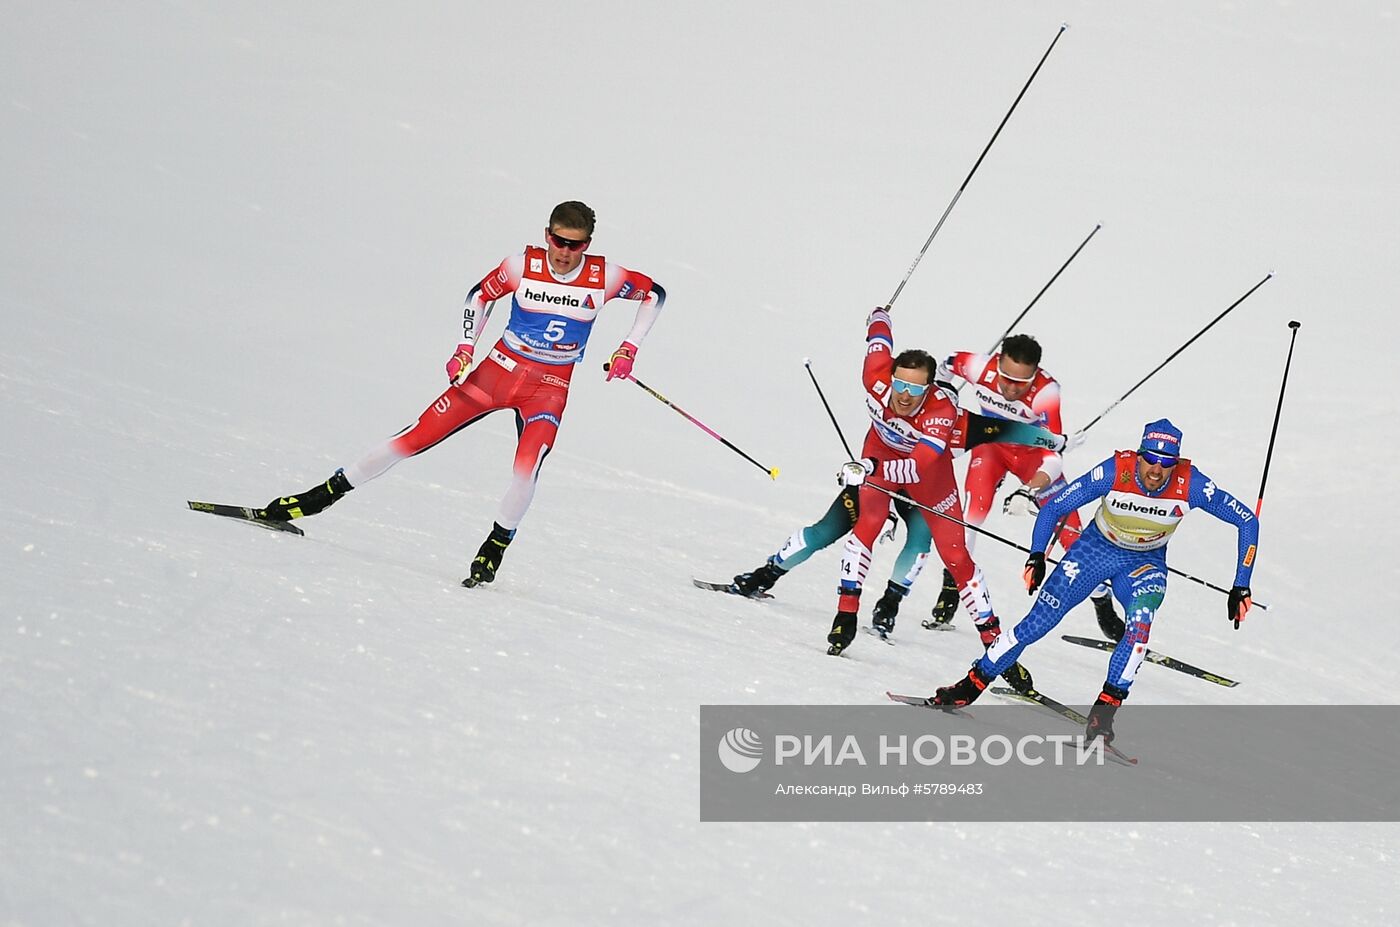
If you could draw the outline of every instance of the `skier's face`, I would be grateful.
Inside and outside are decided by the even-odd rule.
[[[1170,466],[1163,466],[1159,461],[1149,460],[1144,454],[1139,454],[1137,472],[1140,483],[1151,492],[1155,492],[1161,489],[1171,477],[1176,465],[1174,459]]]
[[[1037,369],[1036,365],[1016,361],[1002,354],[998,361],[998,375],[997,384],[998,390],[1006,399],[1014,401],[1021,399],[1031,388]]]
[[[916,412],[924,400],[929,380],[929,372],[924,367],[896,367],[892,374],[892,379],[903,381],[916,387],[926,387],[916,395],[911,391],[905,392],[894,386],[889,406],[897,415],[908,416]]]
[[[563,276],[573,271],[582,262],[585,250],[590,240],[590,235],[584,230],[561,226],[555,226],[546,229],[545,237],[549,264],[555,275]]]

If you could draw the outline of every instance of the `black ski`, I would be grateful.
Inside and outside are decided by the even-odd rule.
[[[186,505],[192,510],[243,521],[270,530],[304,536],[304,531],[289,522],[272,521],[264,517],[259,517],[257,509],[231,505],[189,500]]]
[[[754,599],[770,599],[775,597],[766,592],[757,592],[747,595],[734,588],[732,583],[715,583],[692,579],[693,584],[699,588]]]
[[[1073,709],[1047,696],[1035,689],[1031,689],[1023,693],[1004,686],[993,686],[990,690],[993,694],[1012,699],[1040,705],[1054,713],[1078,725],[1087,725],[1087,717]]]
[[[1224,687],[1233,687],[1239,685],[1238,681],[1214,674],[1161,653],[1147,649],[1144,659],[1148,662],[1184,673]],[[1061,635],[1062,639],[1068,642],[1091,648],[1108,651],[1114,650],[1118,644],[1113,641],[1069,635]]]
[[[992,693],[1007,698],[1040,705],[1079,726],[1086,725],[1088,720],[1086,716],[1034,689],[1022,693],[1008,687],[996,686],[991,688]],[[1127,755],[1117,748],[1108,743],[1103,743],[1105,757],[1121,765],[1134,766],[1138,765],[1138,759]],[[1082,749],[1092,749],[1091,745],[1085,744]]]
[[[958,629],[950,622],[939,622],[933,619],[923,619],[921,622],[922,627],[927,630],[944,631],[954,631]]]

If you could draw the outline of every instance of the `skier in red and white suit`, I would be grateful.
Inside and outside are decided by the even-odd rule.
[[[871,425],[862,449],[863,459],[843,465],[841,477],[846,486],[859,485],[859,515],[843,550],[837,614],[828,637],[829,653],[840,654],[854,639],[862,585],[871,561],[871,549],[886,520],[891,498],[879,488],[896,491],[938,512],[960,519],[963,515],[949,451],[958,441],[960,413],[953,398],[932,383],[937,363],[925,352],[911,349],[894,356],[890,315],[883,309],[875,309],[867,321],[867,352],[862,378]],[[965,605],[986,643],[993,639],[999,627],[984,580],[967,547],[964,529],[955,523],[920,509],[939,554],[953,576]]]
[[[958,351],[939,364],[938,379],[959,386],[967,383],[976,410],[986,415],[1040,426],[1058,433],[1062,432],[1060,383],[1040,366],[1042,351],[1038,342],[1030,335],[1020,334],[1004,338],[1001,351],[991,355]],[[1024,485],[1008,497],[1003,509],[1013,514],[1035,514],[1041,504],[1065,488],[1062,453],[1051,450],[1003,444],[983,444],[972,451],[964,487],[966,522],[979,527],[985,522],[1002,481],[1009,472]],[[952,578],[945,569],[943,593],[932,614],[935,623],[950,621],[956,607]],[[1083,525],[1078,512],[1070,511],[1055,538],[1065,550],[1079,537]],[[1096,609],[1105,605],[1112,614],[1106,585],[1094,591]],[[975,532],[968,532],[968,548],[975,545]]]
[[[542,463],[554,444],[566,405],[573,368],[581,360],[596,317],[606,302],[622,298],[639,303],[632,328],[610,359],[607,380],[629,377],[638,348],[663,307],[665,291],[649,277],[586,252],[596,223],[593,210],[578,201],[557,205],[545,230],[546,246],[528,246],[523,253],[508,258],[470,290],[464,308],[460,343],[445,368],[451,385],[419,416],[416,423],[333,476],[324,487],[268,506],[268,517],[309,515],[336,501],[340,494],[380,475],[401,460],[419,454],[495,410],[514,410],[518,435],[511,483],[502,501],[492,531],[473,562],[465,586],[493,580],[503,554],[530,505]],[[509,321],[500,339],[478,359],[476,340],[496,299],[511,298]],[[312,498],[322,488],[326,499]]]

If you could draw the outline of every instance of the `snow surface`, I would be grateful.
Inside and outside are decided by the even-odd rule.
[[[852,441],[863,429],[856,383],[865,311],[887,300],[1062,20],[1072,23],[895,306],[896,339],[937,352],[987,347],[1097,221],[1105,228],[1020,327],[1042,338],[1072,425],[1085,422],[1270,270],[1278,276],[1092,430],[1073,473],[1134,440],[1144,420],[1172,416],[1201,468],[1247,500],[1257,489],[1292,318],[1302,322],[1264,513],[1255,595],[1276,608],[1230,630],[1219,594],[1176,580],[1152,638],[1157,648],[1245,681],[1230,691],[1146,666],[1134,703],[1395,703],[1399,636],[1391,490],[1399,451],[1395,333],[1400,62],[1395,3],[584,4],[74,3],[7,3],[0,39],[0,435],[0,924],[941,924],[1395,923],[1396,825],[699,824],[697,706],[710,703],[865,704],[950,681],[976,653],[973,636],[919,631],[939,584],[927,578],[904,609],[897,648],[860,638],[846,660],[824,656],[838,553],[823,552],[761,605],[693,590],[688,580],[750,569],[826,506],[842,453],[800,363],[810,356]],[[505,255],[536,239],[552,204],[573,197],[599,209],[598,249],[663,281],[671,297],[635,372],[782,475],[775,483],[637,389],[603,381],[597,365],[631,324],[627,305],[605,311],[530,514],[495,585],[469,592],[458,585],[503,492],[514,434],[508,415],[494,417],[364,488],[295,539],[187,512],[185,498],[253,503],[310,485],[410,421],[439,392],[465,289]],[[1081,702],[1098,691],[1103,655],[1046,640],[1027,656],[1042,689]],[[1174,566],[1228,584],[1233,533],[1198,515],[1172,545]],[[1019,554],[985,541],[976,548],[1003,616],[1020,617]],[[1030,524],[996,515],[988,527],[1021,536]],[[871,579],[878,589],[894,555],[884,547]],[[1093,633],[1087,607],[1061,630]]]

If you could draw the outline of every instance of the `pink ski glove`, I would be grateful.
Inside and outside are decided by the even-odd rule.
[[[460,385],[469,372],[473,359],[474,345],[462,343],[457,346],[457,351],[447,363],[445,368],[450,381],[454,385]]]
[[[625,340],[610,357],[608,373],[605,380],[610,381],[615,378],[628,378],[631,373],[637,350],[637,346]]]

